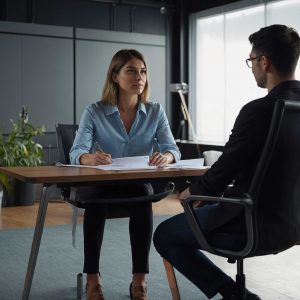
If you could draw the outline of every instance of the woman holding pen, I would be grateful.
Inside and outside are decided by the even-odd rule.
[[[145,155],[150,155],[150,164],[156,166],[162,166],[180,160],[180,153],[171,132],[165,112],[159,103],[149,102],[149,85],[146,62],[142,54],[133,49],[124,49],[119,51],[113,56],[107,74],[101,100],[88,106],[83,113],[70,155],[71,164],[99,165],[112,163],[112,158]],[[153,221],[152,216],[152,203],[144,202],[130,205],[129,231],[132,254],[132,281],[130,285],[130,291],[131,299],[138,300],[147,300],[146,275],[149,271],[148,259],[151,242]],[[92,300],[104,299],[99,268],[99,261],[105,222],[105,211],[110,208],[104,204],[88,204],[85,210],[84,221],[84,271],[87,275],[87,299]],[[118,197],[145,195],[147,191],[143,184],[114,186],[88,187],[82,187],[80,192],[82,196],[87,197],[94,195],[106,195]]]

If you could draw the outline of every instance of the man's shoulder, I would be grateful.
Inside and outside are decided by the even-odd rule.
[[[243,106],[242,110],[247,111],[255,110],[255,111],[259,110],[263,110],[268,108],[272,108],[274,104],[274,101],[271,99],[266,98],[268,97],[263,97],[251,101],[247,103]]]

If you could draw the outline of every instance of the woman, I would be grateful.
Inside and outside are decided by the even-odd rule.
[[[143,55],[134,49],[124,49],[117,52],[111,60],[102,94],[102,100],[87,107],[83,113],[70,155],[72,164],[96,165],[103,164],[110,164],[113,158],[144,155],[149,155],[151,165],[162,166],[180,160],[180,153],[173,137],[164,111],[160,104],[149,102],[149,84],[147,76],[147,67]],[[129,229],[132,254],[132,282],[130,286],[131,299],[138,300],[147,300],[146,275],[149,271],[148,259],[152,235],[152,203],[143,202],[130,205],[130,214]],[[87,299],[92,300],[104,299],[99,268],[99,262],[105,222],[105,211],[108,207],[103,204],[92,204],[86,206],[84,218],[84,271],[87,275]],[[81,188],[80,192],[85,198],[97,193],[100,195],[121,196],[134,196],[145,194],[144,185],[139,184],[133,186],[93,187]]]

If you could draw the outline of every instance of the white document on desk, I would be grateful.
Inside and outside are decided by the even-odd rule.
[[[135,156],[133,157],[125,157],[112,159],[112,164],[92,166],[88,165],[71,165],[57,164],[58,166],[73,167],[88,168],[92,168],[104,170],[133,170],[152,169],[156,169],[160,167],[154,166],[149,166],[149,156]],[[170,168],[189,169],[199,169],[203,168],[204,158],[199,158],[201,159],[197,159],[181,160],[176,163],[170,164],[162,168],[172,169]]]
[[[100,165],[96,166],[97,169],[108,170],[127,170],[148,169],[152,169],[156,167],[149,166],[149,156],[135,156],[133,157],[125,157],[112,159],[112,164],[106,165]]]
[[[191,159],[181,160],[175,163],[167,165],[166,169],[167,168],[172,168],[189,169],[197,169],[206,168],[202,166],[204,165],[204,160],[203,158],[200,158],[196,159]]]
[[[67,165],[58,163],[57,166],[69,167],[90,168],[98,169],[103,170],[128,170],[149,169],[155,169],[158,167],[154,166],[149,166],[149,156],[135,156],[131,157],[126,157],[116,158],[112,159],[112,164],[102,165],[92,166],[94,165]]]

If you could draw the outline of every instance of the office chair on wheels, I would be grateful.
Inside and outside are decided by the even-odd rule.
[[[169,182],[163,191],[155,193],[150,183],[143,184],[143,187],[145,195],[138,196],[122,197],[103,197],[91,198],[87,199],[80,196],[77,192],[79,185],[71,184],[58,186],[61,190],[61,195],[64,200],[72,205],[73,212],[72,219],[72,243],[74,248],[76,244],[76,228],[79,209],[84,209],[85,205],[88,203],[123,204],[110,207],[106,210],[105,218],[108,219],[125,217],[129,217],[129,211],[131,203],[148,201],[156,202],[170,195],[174,190],[174,183]],[[56,133],[60,164],[70,164],[69,153],[73,143],[78,125],[62,124],[56,124]],[[77,274],[77,298],[82,299],[83,283],[82,273]],[[90,184],[101,186],[101,183],[95,182]]]
[[[227,258],[230,263],[237,263],[236,282],[234,300],[247,300],[246,293],[245,275],[243,269],[243,260],[248,257],[276,254],[300,243],[300,122],[300,102],[280,100],[276,103],[267,139],[248,192],[242,198],[227,198],[191,195],[184,204],[184,210],[189,223],[201,249],[213,254]],[[231,251],[217,247],[211,243],[202,231],[192,204],[196,200],[228,203],[242,206],[244,211],[246,231],[244,235],[245,241],[244,248],[236,251]],[[173,268],[169,262],[165,261],[167,274],[174,300],[179,300],[180,297]],[[229,238],[234,237],[234,233],[226,232]],[[270,212],[269,207],[277,207]]]

